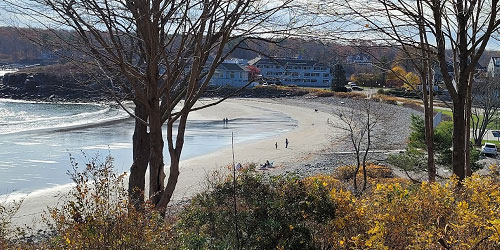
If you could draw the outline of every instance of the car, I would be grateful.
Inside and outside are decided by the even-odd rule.
[[[495,144],[491,143],[485,143],[481,148],[481,153],[485,155],[488,155],[497,156],[497,148]]]
[[[351,90],[356,91],[361,91],[364,89],[360,87],[356,84],[355,83],[351,83],[350,86],[351,86]]]

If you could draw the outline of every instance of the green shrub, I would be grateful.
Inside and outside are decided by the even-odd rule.
[[[303,181],[295,177],[290,176],[280,177],[270,177],[247,171],[238,177],[236,186],[237,212],[235,217],[234,210],[233,183],[231,179],[213,185],[213,189],[201,193],[194,197],[191,202],[180,214],[175,229],[177,237],[177,248],[186,249],[237,249],[237,241],[235,230],[235,220],[237,224],[240,249],[315,249],[314,233],[325,222],[334,217],[335,205],[329,198],[328,190],[322,185],[305,185]]]

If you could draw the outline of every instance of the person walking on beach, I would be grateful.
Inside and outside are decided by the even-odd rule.
[[[277,150],[277,146],[278,146],[276,141],[275,146]]]
[[[289,143],[288,139],[286,137],[285,144],[285,148],[289,147],[288,146],[288,142]]]

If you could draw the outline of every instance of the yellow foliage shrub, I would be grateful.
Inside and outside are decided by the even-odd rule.
[[[336,217],[328,223],[326,238],[328,245],[336,249],[443,249],[444,245],[453,249],[500,249],[500,182],[494,178],[475,175],[465,180],[460,187],[454,178],[445,184],[425,182],[419,185],[410,183],[396,178],[375,178],[371,180],[378,183],[373,188],[359,197],[355,197],[352,193],[343,189],[332,188],[330,192],[331,199],[336,203]],[[347,166],[342,171],[347,171]]]

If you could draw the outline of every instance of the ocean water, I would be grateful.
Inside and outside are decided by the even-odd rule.
[[[122,172],[128,171],[132,161],[132,145],[131,140],[133,132],[134,122],[124,111],[114,105],[83,103],[78,104],[70,103],[47,103],[20,101],[15,101],[7,99],[0,99],[0,196],[28,193],[67,184],[72,182],[66,172],[71,169],[70,156],[74,158],[76,162],[85,163],[87,158],[91,158],[97,155],[103,158],[109,154],[115,158],[114,164],[117,171]],[[281,113],[261,107],[250,106],[265,114],[260,118],[241,117],[230,121],[228,125],[224,126],[222,120],[190,120],[186,132],[182,160],[216,151],[231,144],[231,132],[235,134],[235,143],[261,139],[291,130],[297,125],[296,121]],[[164,156],[168,157],[167,148]]]

